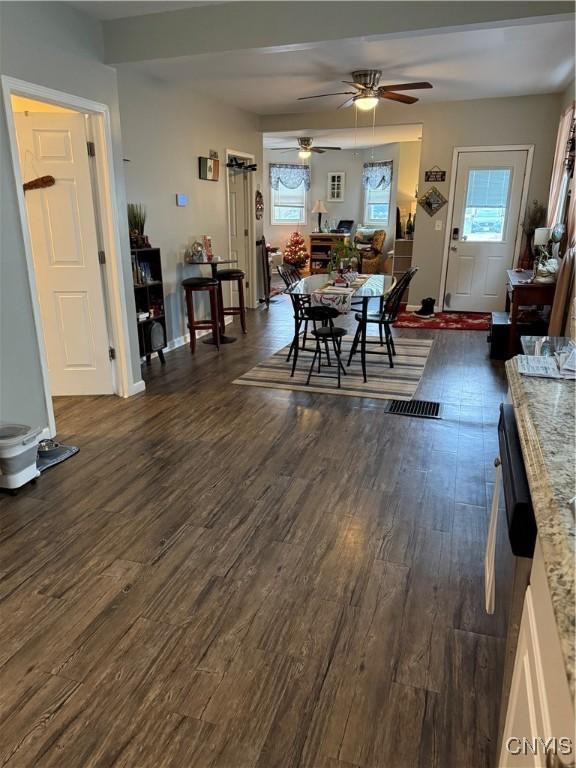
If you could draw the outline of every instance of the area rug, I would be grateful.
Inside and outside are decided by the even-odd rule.
[[[489,328],[491,316],[490,313],[441,312],[437,313],[431,318],[425,319],[409,312],[401,312],[398,316],[397,320],[393,326],[397,328],[432,329],[459,330],[468,330],[485,331]]]
[[[395,339],[396,355],[394,359],[394,368],[390,368],[385,347],[381,347],[377,344],[370,344],[371,353],[367,355],[367,384],[363,380],[359,352],[355,356],[349,368],[346,364],[353,339],[353,335],[346,335],[342,342],[342,358],[348,374],[341,377],[341,389],[337,388],[334,354],[331,355],[332,367],[325,366],[326,359],[323,354],[321,375],[316,368],[308,386],[306,381],[313,354],[312,342],[308,341],[307,349],[299,351],[297,367],[293,379],[290,375],[292,362],[286,362],[289,344],[233,382],[239,385],[378,399],[400,399],[409,400],[415,395],[433,344],[433,340],[400,338]],[[368,341],[377,342],[377,337],[368,337]]]

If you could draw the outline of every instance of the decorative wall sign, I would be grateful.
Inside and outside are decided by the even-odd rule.
[[[257,220],[261,220],[263,218],[264,208],[264,199],[262,193],[258,189],[255,194],[255,215]]]
[[[447,203],[447,199],[442,194],[435,186],[432,186],[425,194],[418,199],[418,204],[427,212],[429,216],[433,216],[435,214]]]
[[[199,178],[203,180],[218,181],[219,179],[219,160],[205,157],[199,157]]]
[[[327,180],[327,193],[326,200],[332,202],[344,202],[345,184],[345,172],[329,172]]]
[[[425,181],[434,183],[435,182],[445,182],[446,178],[446,171],[442,170],[437,166],[433,166],[430,170],[425,171]]]

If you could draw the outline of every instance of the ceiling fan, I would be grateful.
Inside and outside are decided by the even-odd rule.
[[[395,92],[398,91],[428,89],[433,87],[431,83],[425,82],[408,83],[378,86],[383,71],[377,70],[358,70],[351,73],[352,81],[341,81],[352,86],[357,90],[301,97],[297,100],[304,100],[339,95],[346,95],[351,96],[339,108],[349,107],[354,104],[359,108],[366,111],[373,109],[380,100],[386,99],[407,104],[417,103],[418,98]]]
[[[312,153],[323,153],[329,150],[341,150],[341,147],[327,146],[322,146],[316,147],[312,146],[313,138],[309,137],[298,137],[297,139],[299,151],[299,157],[302,159],[306,159],[310,157]],[[293,151],[298,147],[284,147],[276,148],[271,148],[275,151]]]

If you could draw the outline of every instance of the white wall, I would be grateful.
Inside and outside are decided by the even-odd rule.
[[[412,200],[417,183],[420,142],[402,142],[375,147],[373,152],[369,149],[328,152],[322,155],[313,154],[308,162],[311,167],[311,186],[308,196],[307,222],[305,226],[280,226],[271,224],[271,201],[269,179],[269,163],[286,162],[299,162],[297,151],[285,154],[275,151],[265,150],[263,187],[265,197],[264,234],[268,243],[282,248],[295,229],[308,236],[317,225],[317,214],[312,214],[311,209],[318,198],[325,202],[328,213],[322,216],[323,224],[327,217],[331,219],[353,219],[356,226],[363,224],[363,193],[361,182],[363,163],[372,160],[391,160],[393,164],[393,174],[390,203],[390,220],[385,228],[387,236],[384,250],[391,249],[395,240],[396,204],[410,208],[406,198],[406,190],[412,190]],[[344,200],[340,202],[327,202],[327,176],[332,171],[344,171],[346,175]]]
[[[397,206],[399,207],[403,224],[409,213],[415,213],[417,202],[415,195],[418,184],[420,166],[421,142],[417,141],[415,142],[403,142],[399,144],[399,155],[397,185]]]
[[[135,302],[130,287],[131,273],[123,189],[121,141],[116,74],[114,69],[101,63],[103,56],[101,27],[99,23],[71,7],[61,3],[0,3],[0,73],[106,104],[110,110],[113,139],[113,150],[123,244],[122,260],[126,284],[125,288],[129,314]],[[48,425],[38,348],[32,314],[32,301],[26,268],[25,255],[7,134],[3,104],[0,108],[0,207],[2,219],[0,240],[0,419],[19,421],[41,427]],[[135,379],[141,378],[135,325],[131,330],[132,372]]]
[[[422,194],[432,185],[424,183],[424,171],[436,165],[447,171],[446,181],[435,186],[448,198],[453,150],[456,146],[531,144],[535,146],[533,167],[528,199],[536,199],[547,203],[562,94],[543,95],[469,101],[458,101],[425,105],[420,103],[410,106],[394,104],[379,106],[376,112],[376,125],[392,125],[405,124],[407,120],[423,125],[418,193]],[[418,207],[414,244],[413,262],[420,268],[410,288],[409,303],[418,304],[422,298],[428,296],[438,297],[440,284],[447,211],[445,207],[432,219]],[[267,116],[262,119],[263,131],[284,131],[351,127],[347,110],[329,112]],[[436,218],[442,221],[442,231],[437,231],[434,225]]]
[[[262,144],[258,117],[189,91],[185,86],[175,86],[160,82],[121,66],[118,71],[124,155],[130,162],[125,163],[127,200],[143,203],[147,210],[146,232],[152,245],[161,248],[166,307],[168,339],[177,339],[187,333],[181,279],[198,273],[201,268],[184,264],[183,257],[185,248],[204,234],[211,235],[215,254],[227,255],[229,246],[227,213],[225,153],[226,148],[255,155],[259,168],[254,178],[256,187],[261,182]],[[210,148],[219,152],[220,178],[217,183],[198,179],[198,156],[208,156]],[[175,193],[187,193],[189,200],[187,207],[176,207]],[[210,275],[209,267],[202,267],[203,274]]]

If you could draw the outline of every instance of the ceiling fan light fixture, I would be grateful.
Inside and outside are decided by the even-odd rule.
[[[379,101],[378,97],[369,94],[367,95],[361,95],[354,98],[354,103],[357,108],[363,111],[369,111],[375,108]]]
[[[310,158],[312,153],[311,150],[305,149],[301,149],[298,154],[299,158],[303,159],[307,159]]]

